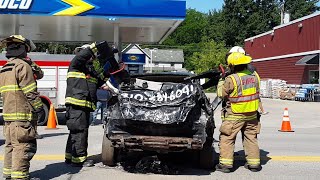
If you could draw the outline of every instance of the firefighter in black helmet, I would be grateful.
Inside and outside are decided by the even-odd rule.
[[[8,62],[0,69],[0,89],[3,99],[3,116],[4,122],[5,150],[3,172],[4,179],[30,179],[29,174],[30,161],[35,154],[37,149],[36,138],[36,128],[37,114],[43,112],[43,106],[38,92],[33,70],[27,59],[27,53],[35,49],[35,45],[29,40],[20,35],[13,35],[0,41],[0,48],[5,47],[7,51],[6,56],[8,58]]]
[[[114,57],[114,53],[106,41],[97,43],[94,43],[90,45],[85,45],[75,50],[76,55],[71,62],[68,70],[67,79],[66,101],[65,102],[67,110],[66,114],[67,126],[70,131],[66,147],[65,162],[74,166],[81,166],[89,167],[94,165],[93,160],[87,160],[88,134],[90,112],[93,112],[96,108],[96,101],[97,103],[96,93],[97,89],[104,85],[109,73],[104,70],[104,66],[108,65],[112,70],[119,70],[119,65]],[[123,78],[128,76],[127,72],[122,71],[117,74],[121,82]]]

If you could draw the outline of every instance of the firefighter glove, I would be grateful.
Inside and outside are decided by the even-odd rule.
[[[98,50],[96,46],[96,43],[93,43],[89,46],[93,53],[95,54],[99,51]]]
[[[44,111],[43,107],[37,109],[33,112],[35,113],[39,116],[40,116],[46,112]]]

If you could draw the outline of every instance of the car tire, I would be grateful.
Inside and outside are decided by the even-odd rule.
[[[102,147],[101,160],[104,165],[111,166],[111,167],[116,165],[116,150],[113,146],[111,141],[109,140],[105,134],[104,134],[103,138]]]
[[[44,103],[43,104],[43,108],[44,112],[42,114],[38,115],[38,123],[36,123],[40,126],[46,125],[47,121],[48,121],[49,109],[48,105]]]
[[[203,149],[199,151],[199,158],[198,160],[200,168],[205,169],[212,169],[214,166],[214,160],[215,152],[213,146],[207,145],[205,144],[203,147]]]

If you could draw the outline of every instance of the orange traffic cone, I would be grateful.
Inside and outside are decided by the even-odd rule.
[[[52,103],[50,106],[49,116],[48,117],[47,128],[45,129],[58,129],[56,128],[57,122],[57,118],[54,106],[53,105]]]
[[[285,108],[283,118],[281,130],[278,131],[283,132],[294,132],[291,128],[290,120],[289,117],[288,108]]]

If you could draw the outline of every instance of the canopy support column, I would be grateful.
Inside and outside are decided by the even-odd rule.
[[[120,35],[120,29],[119,24],[114,24],[114,44],[115,48],[117,48],[119,52],[120,53],[115,54],[115,56],[117,60],[117,61],[121,60],[121,56],[122,46]]]

